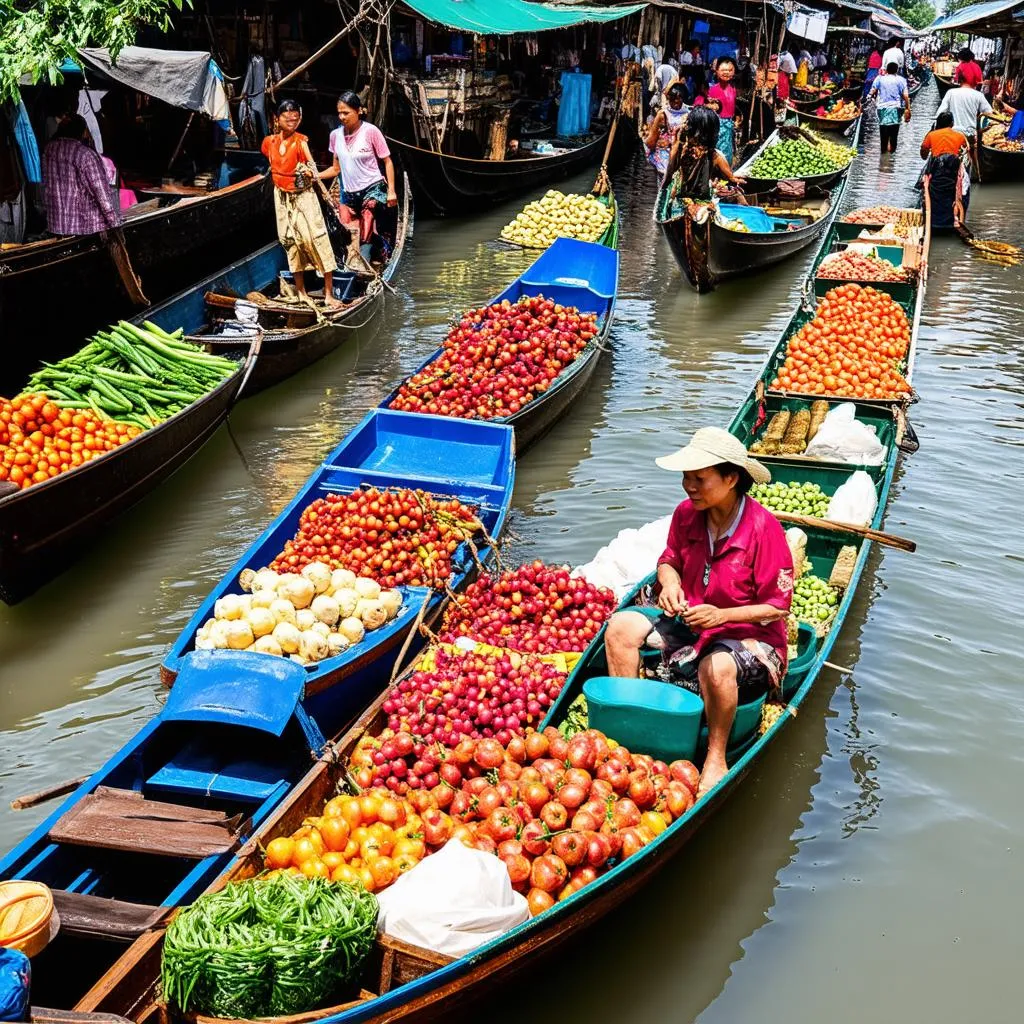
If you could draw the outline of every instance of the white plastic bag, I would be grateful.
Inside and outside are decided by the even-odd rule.
[[[607,545],[601,548],[590,562],[574,570],[574,574],[582,576],[592,583],[610,587],[620,599],[638,583],[655,570],[658,558],[665,549],[671,514],[649,523],[638,529],[625,528]]]
[[[530,915],[526,898],[513,890],[505,864],[494,855],[465,847],[459,840],[450,840],[440,851],[426,858],[379,895],[378,930],[400,940],[457,958],[529,919]]]
[[[877,507],[877,496],[872,478],[864,471],[858,470],[840,486],[830,500],[826,518],[833,521],[865,526],[870,525]]]
[[[884,459],[886,450],[878,439],[873,428],[855,419],[856,408],[853,403],[843,403],[830,411],[825,417],[813,439],[808,444],[804,455],[808,457],[868,465],[881,465]]]

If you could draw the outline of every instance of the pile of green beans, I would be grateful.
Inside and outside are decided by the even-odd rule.
[[[360,887],[283,873],[270,879],[253,879],[228,884],[222,891],[202,896],[172,919],[164,940],[161,975],[163,997],[183,1012],[240,1019],[296,1014],[324,1006],[330,997],[353,982],[375,939],[378,908],[376,897]]]
[[[148,428],[174,415],[210,391],[239,368],[236,362],[208,353],[198,346],[182,340],[182,330],[170,334],[147,320],[141,327],[121,320],[108,331],[98,333],[76,354],[52,364],[46,364],[28,380],[23,392],[44,393],[63,408],[90,409],[102,419],[113,419]]]

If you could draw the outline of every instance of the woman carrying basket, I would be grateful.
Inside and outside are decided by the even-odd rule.
[[[317,270],[324,278],[324,305],[331,309],[343,305],[333,296],[333,272],[338,268],[315,188],[316,166],[308,148],[308,138],[297,131],[302,119],[301,109],[295,101],[285,100],[278,107],[278,133],[265,138],[261,147],[270,164],[270,170],[274,185],[276,220],[279,240],[286,254],[297,292],[302,297],[308,297],[304,277],[305,270]]]

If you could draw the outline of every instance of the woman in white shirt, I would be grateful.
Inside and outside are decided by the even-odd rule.
[[[375,217],[379,205],[397,206],[394,165],[384,136],[376,126],[363,121],[361,117],[362,105],[360,98],[353,92],[344,92],[338,100],[337,111],[341,126],[330,134],[329,149],[333,156],[333,167],[322,173],[321,178],[326,180],[340,175],[341,192],[339,213],[342,223],[358,234],[360,246],[372,246],[374,242],[384,242],[376,230]]]

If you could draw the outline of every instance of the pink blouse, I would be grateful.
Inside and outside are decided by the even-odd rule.
[[[720,608],[728,608],[767,604],[788,612],[791,605],[794,578],[792,557],[782,525],[769,511],[748,496],[739,521],[731,535],[718,541],[711,552],[705,513],[696,511],[688,498],[678,505],[672,517],[667,546],[657,564],[670,564],[680,574],[684,596],[689,604],[710,604]],[[784,617],[769,623],[729,623],[703,631],[695,647],[697,651],[716,640],[726,639],[762,641],[774,648],[784,665],[787,658],[786,625]],[[708,582],[704,583],[705,571],[710,566]]]

